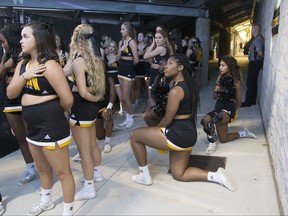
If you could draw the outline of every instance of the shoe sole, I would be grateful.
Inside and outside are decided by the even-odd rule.
[[[213,151],[207,151],[206,149],[205,153],[207,154],[211,154],[215,152],[219,149],[219,148],[218,144],[217,147],[214,148]]]
[[[135,183],[147,186],[149,186],[153,184],[152,180],[146,183],[138,180],[136,177],[137,176],[132,176],[132,181]]]
[[[74,200],[76,201],[87,200],[96,198],[97,194],[95,193],[96,194],[90,197],[89,197],[78,199],[77,200],[75,196]]]
[[[223,178],[227,179],[226,180],[225,182],[228,184],[224,185],[222,183],[222,187],[223,186],[229,190],[235,192],[237,190],[236,186],[232,180],[226,172],[221,166],[217,171],[222,177]]]
[[[47,211],[52,210],[52,209],[56,207],[54,206],[56,206],[53,202],[52,205],[48,208],[41,212],[37,214],[33,214],[29,212],[26,214],[30,216],[35,216],[39,215],[44,212]]]

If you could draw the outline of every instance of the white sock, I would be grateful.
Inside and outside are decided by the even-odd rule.
[[[207,179],[209,181],[215,182],[219,183],[220,181],[220,179],[217,172],[208,172]]]
[[[30,172],[28,173],[32,175],[36,174],[36,170],[34,162],[30,162],[32,163],[27,163],[26,165],[27,171]]]
[[[129,113],[127,116],[128,119],[133,119],[134,115],[132,114],[130,115]]]
[[[102,171],[101,166],[94,166],[94,176],[97,177],[102,176]]]
[[[41,198],[41,202],[44,203],[48,203],[52,201],[52,189],[45,189],[41,187],[41,195],[42,193]]]
[[[245,130],[237,132],[239,133],[240,138],[245,137],[247,137],[247,134]]]
[[[107,137],[106,135],[105,140],[105,144],[109,144],[111,140],[111,137]]]
[[[63,202],[63,214],[61,215],[73,215],[73,210],[74,202],[68,203]]]
[[[94,180],[93,179],[91,180],[87,180],[85,179],[83,188],[87,191],[91,191],[94,190]]]
[[[140,167],[139,165],[139,169],[142,176],[143,175],[144,178],[149,177],[150,177],[150,173],[148,167],[148,165],[144,166]]]

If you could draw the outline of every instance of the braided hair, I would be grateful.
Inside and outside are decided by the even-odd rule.
[[[187,56],[183,54],[176,54],[169,57],[174,60],[178,63],[178,64],[183,65],[184,68],[182,72],[183,74],[184,79],[187,84],[189,88],[191,97],[192,105],[192,113],[193,117],[195,117],[197,113],[197,109],[200,102],[199,91],[197,79],[191,67],[190,62]]]

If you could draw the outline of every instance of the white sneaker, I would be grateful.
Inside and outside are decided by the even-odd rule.
[[[113,131],[114,132],[121,131],[124,129],[118,126],[113,126],[112,132]]]
[[[0,215],[3,215],[5,213],[6,209],[5,203],[3,201],[1,202],[0,203]]]
[[[243,137],[258,139],[258,137],[253,133],[246,128],[244,128],[245,136]]]
[[[126,117],[125,121],[121,122],[123,123],[118,124],[119,127],[126,127],[127,123],[128,123],[128,119]]]
[[[28,211],[27,215],[31,215],[35,216],[40,214],[45,211],[47,211],[53,209],[55,206],[56,205],[52,202],[47,203],[43,203],[40,201],[41,202],[37,202],[36,205],[35,203],[29,212]]]
[[[226,172],[222,167],[219,167],[217,171],[218,174],[221,182],[218,183],[225,187],[231,191],[236,191],[237,189],[236,185],[234,183],[227,173]]]
[[[219,146],[215,143],[209,143],[208,147],[205,152],[208,154],[211,154],[218,150]]]
[[[111,145],[107,143],[108,144],[105,144],[103,152],[106,153],[108,153],[112,151],[112,149]]]
[[[74,200],[77,201],[83,200],[92,199],[96,197],[96,193],[94,189],[92,191],[88,191],[83,188],[80,191],[76,192]]]
[[[31,174],[27,171],[26,171],[23,176],[22,176],[17,184],[19,186],[25,185],[26,184],[34,180],[39,178],[38,172],[34,173],[36,174]]]
[[[134,118],[129,118],[131,119],[128,119],[126,126],[127,130],[128,129],[134,126]]]
[[[78,153],[71,159],[75,162],[77,162],[81,161],[81,159],[79,153]]]
[[[151,176],[147,177],[149,178],[144,178],[144,177],[140,172],[140,174],[132,176],[132,181],[136,183],[141,184],[148,186],[152,184],[153,183],[152,180]]]

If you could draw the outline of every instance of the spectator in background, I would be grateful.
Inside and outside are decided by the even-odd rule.
[[[56,33],[55,40],[56,38],[56,51],[59,57],[59,62],[61,67],[64,68],[65,64],[66,66],[67,61],[69,58],[69,54],[65,51],[63,47],[62,42],[60,35]]]
[[[261,28],[262,27],[258,24],[253,24],[252,29],[253,40],[249,47],[249,55],[248,57],[249,61],[247,77],[246,83],[247,87],[246,91],[245,100],[241,105],[241,107],[249,107],[256,104],[257,92],[257,85],[259,72],[260,72],[263,66],[264,52],[264,39],[262,35],[260,34]]]

